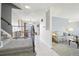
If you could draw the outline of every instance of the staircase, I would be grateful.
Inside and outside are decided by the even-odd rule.
[[[19,37],[16,41],[16,39],[12,39],[10,34],[9,34],[5,31],[2,29],[1,30],[1,39],[0,44],[1,42],[0,49],[0,56],[35,56],[36,54],[33,49],[32,39],[31,38],[29,39],[19,39]]]
[[[0,56],[35,56],[36,54],[33,50],[32,39],[28,39],[30,38],[26,39],[14,39],[9,42],[5,45],[3,46],[5,47],[0,48]]]
[[[0,44],[0,48],[1,48],[9,42],[11,38],[11,35],[6,32],[5,30],[1,29],[1,37]]]
[[[22,47],[20,48],[8,49],[6,49],[0,50],[0,56],[21,56],[19,55],[24,56],[28,56],[26,55],[31,56],[35,55],[35,52],[34,54],[32,50],[34,49],[31,47],[26,48],[28,47]]]

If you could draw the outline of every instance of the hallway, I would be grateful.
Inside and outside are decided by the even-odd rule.
[[[39,37],[35,39],[35,44],[36,56],[60,56],[52,49],[51,49],[38,39]]]

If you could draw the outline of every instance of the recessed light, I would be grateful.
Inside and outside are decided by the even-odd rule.
[[[26,9],[30,9],[31,7],[27,5],[25,7]]]
[[[68,31],[73,31],[74,29],[73,28],[69,28]]]
[[[74,21],[70,20],[68,22],[70,23]]]

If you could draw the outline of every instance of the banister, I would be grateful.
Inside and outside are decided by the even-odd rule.
[[[8,25],[12,25],[10,23],[3,18],[1,16],[1,20],[5,21]]]

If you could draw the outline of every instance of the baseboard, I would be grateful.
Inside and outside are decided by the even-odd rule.
[[[51,46],[44,41],[45,40],[39,40],[44,43],[47,47],[52,48],[52,46]]]
[[[3,41],[0,41],[0,48],[4,47],[3,46]]]

